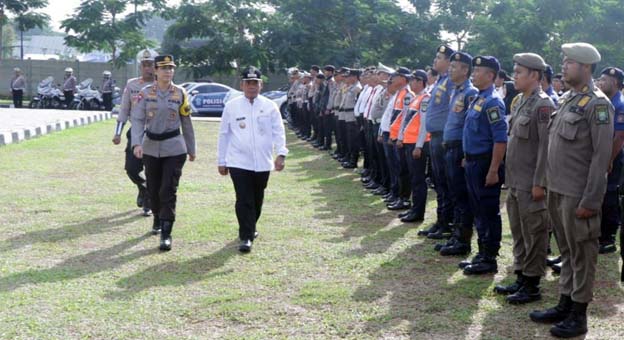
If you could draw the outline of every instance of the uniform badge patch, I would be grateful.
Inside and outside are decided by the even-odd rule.
[[[239,123],[239,127],[242,129],[245,129],[246,127],[246,125],[244,121],[242,121]]]
[[[548,123],[550,119],[551,114],[554,112],[554,108],[549,106],[538,107],[538,122],[541,123]]]
[[[595,109],[596,115],[596,124],[608,124],[609,122],[609,114],[607,105],[601,104],[600,105],[596,105]]]
[[[495,123],[501,120],[501,115],[498,107],[491,107],[493,108],[489,108],[486,112],[488,119],[491,124]]]
[[[428,107],[429,101],[422,101],[420,105],[420,112],[426,112]]]
[[[588,96],[586,95],[582,97],[577,104],[580,108],[584,108],[590,100],[591,98],[591,96]]]
[[[149,111],[151,112],[148,112],[147,116],[150,118],[152,118],[156,115],[155,114],[153,111]]]
[[[616,121],[618,123],[624,123],[624,111],[623,113],[619,113],[617,116]]]

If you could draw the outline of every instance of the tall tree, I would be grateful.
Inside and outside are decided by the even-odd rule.
[[[112,63],[116,66],[122,65],[142,48],[153,47],[155,43],[144,38],[141,32],[141,28],[147,19],[163,10],[166,4],[166,0],[150,0],[146,1],[124,0],[83,0],[77,9],[75,15],[62,21],[61,27],[68,34],[65,39],[67,45],[76,48],[82,52],[87,52],[99,50],[111,53]],[[130,14],[122,16],[130,6],[135,6],[135,11]],[[121,48],[122,54],[118,53]]]
[[[15,20],[17,28],[20,33],[20,59],[23,60],[24,56],[24,32],[37,27],[42,29],[46,26],[50,19],[47,14],[32,12],[28,12],[18,15]]]
[[[42,15],[36,13],[35,10],[43,8],[47,6],[48,2],[47,0],[0,0],[0,52],[0,60],[4,52],[2,28],[8,21],[7,14],[12,14],[18,17],[22,16],[31,17],[29,18],[37,17],[43,19]]]

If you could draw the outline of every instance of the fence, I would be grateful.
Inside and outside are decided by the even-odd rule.
[[[70,67],[74,69],[74,74],[77,78],[79,82],[88,78],[93,78],[93,86],[100,87],[102,76],[102,72],[106,70],[111,71],[118,87],[123,88],[128,79],[138,76],[136,65],[130,64],[118,69],[114,68],[109,64],[105,63],[94,63],[73,61],[43,60],[15,60],[5,59],[0,61],[0,96],[5,97],[11,97],[10,82],[14,74],[13,68],[19,67],[22,71],[27,81],[27,87],[25,92],[25,96],[30,97],[36,93],[38,83],[45,78],[49,76],[54,77],[55,83],[59,84],[63,82],[64,72],[65,68]],[[265,85],[264,90],[274,90],[288,83],[285,75],[268,75],[269,81]],[[238,80],[237,76],[219,75],[205,77],[210,78],[214,81],[227,85],[238,89]],[[194,81],[189,70],[182,68],[176,70],[175,83],[181,83],[189,81]]]

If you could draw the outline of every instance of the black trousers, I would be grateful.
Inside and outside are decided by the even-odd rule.
[[[145,166],[147,181],[147,186],[151,202],[151,208],[154,216],[158,216],[161,221],[175,221],[177,195],[176,195],[183,167],[186,160],[186,154],[176,155],[178,156],[164,157],[155,157],[147,155],[143,155],[143,159]]]
[[[65,104],[68,109],[72,103],[74,99],[74,91],[64,91],[65,100]]]
[[[103,93],[102,96],[104,106],[106,111],[111,111],[112,109],[112,93]]]
[[[359,158],[360,150],[360,133],[358,125],[356,121],[352,121],[348,122],[345,121],[346,142],[348,159],[351,162],[357,164]]]
[[[339,155],[346,156],[348,155],[348,145],[347,126],[345,120],[341,120],[336,117],[336,122],[337,120],[336,127],[337,125],[336,134],[336,143],[337,147],[336,149]]]
[[[258,172],[236,168],[229,168],[230,176],[233,182],[236,195],[236,200],[235,209],[237,218],[239,225],[239,238],[242,240],[253,240],[256,229],[256,224],[261,215],[264,196],[264,191],[267,185],[270,173],[269,171],[263,172]]]
[[[23,106],[23,90],[12,90],[12,95],[13,103],[15,108],[22,108]]]
[[[137,187],[140,193],[140,194],[144,195],[147,191],[147,186],[146,179],[141,174],[144,168],[143,160],[135,157],[132,150],[131,143],[131,128],[129,128],[126,134],[127,139],[127,143],[125,151],[125,164],[124,168],[129,178]],[[144,199],[144,204],[149,201],[149,196],[148,199]],[[146,203],[149,205],[143,207],[150,208],[149,203]]]
[[[391,184],[391,180],[390,173],[386,156],[386,149],[385,145],[388,138],[383,138],[383,135],[381,135],[383,139],[382,142],[378,142],[380,124],[378,123],[373,125],[373,137],[375,141],[376,155],[377,163],[377,167],[379,174],[377,182],[385,188],[390,190]]]
[[[324,135],[323,140],[324,140],[323,144],[327,149],[331,149],[333,141],[332,140],[332,134],[335,130],[336,129],[334,116],[333,114],[325,114],[327,115],[323,115],[323,125]]]

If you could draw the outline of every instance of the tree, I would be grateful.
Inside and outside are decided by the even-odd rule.
[[[23,13],[17,16],[15,20],[16,21],[16,25],[20,33],[20,59],[23,60],[24,56],[24,41],[23,43],[24,32],[36,27],[43,29],[49,21],[49,15],[45,14],[33,12],[26,12],[28,13]]]
[[[0,49],[3,53],[0,53],[0,60],[4,54],[3,38],[3,33],[2,35],[3,26],[8,23],[7,13],[10,13],[18,17],[28,16],[30,19],[25,19],[26,22],[32,23],[31,19],[35,18],[43,19],[42,14],[37,14],[34,10],[43,8],[47,6],[48,2],[47,0],[0,0]]]
[[[163,10],[166,4],[166,0],[83,0],[73,17],[63,20],[61,27],[68,34],[65,40],[68,46],[77,48],[81,52],[87,52],[99,50],[111,53],[112,63],[118,67],[133,57],[141,49],[155,46],[155,43],[144,38],[141,32],[142,27],[151,16]],[[136,11],[122,18],[122,15],[131,4]]]

